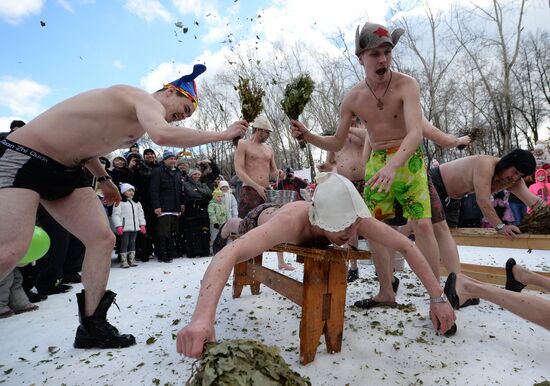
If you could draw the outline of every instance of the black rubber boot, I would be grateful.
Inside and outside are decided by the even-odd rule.
[[[118,330],[106,320],[107,312],[114,300],[116,295],[113,291],[107,290],[98,305],[93,315],[85,318],[85,294],[83,290],[76,295],[78,304],[80,324],[77,329],[74,344],[74,348],[122,348],[130,346],[136,343],[134,335],[128,334],[120,334]]]

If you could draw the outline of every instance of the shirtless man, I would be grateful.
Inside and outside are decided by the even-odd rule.
[[[318,165],[318,169],[322,172],[336,171],[339,174],[349,179],[357,189],[361,196],[363,195],[364,185],[365,164],[367,158],[363,158],[366,132],[359,119],[355,118],[354,124],[350,127],[350,132],[346,141],[342,149],[337,152],[327,151],[326,159],[324,163]],[[350,259],[348,274],[348,282],[352,282],[359,278],[359,274],[357,260]],[[353,239],[348,243],[350,246],[357,247],[358,239]]]
[[[216,341],[214,327],[217,305],[225,284],[234,265],[254,257],[280,243],[289,243],[306,246],[310,245],[321,246],[330,244],[343,245],[358,234],[402,252],[410,265],[425,286],[431,299],[430,304],[432,324],[439,332],[444,333],[454,325],[455,316],[450,305],[442,295],[443,291],[419,250],[411,241],[383,223],[372,218],[363,200],[351,182],[344,177],[333,173],[320,173],[317,178],[318,185],[314,194],[314,206],[311,202],[297,201],[286,205],[275,211],[268,208],[271,204],[265,204],[254,210],[242,221],[245,225],[240,228],[248,232],[215,255],[201,282],[201,287],[196,307],[190,323],[177,333],[177,351],[187,356],[200,357],[205,343]]]
[[[396,201],[402,205],[405,218],[410,219],[417,238],[417,243],[430,265],[434,274],[439,275],[438,268],[439,254],[431,223],[431,212],[426,171],[423,160],[423,151],[420,145],[422,138],[422,115],[418,82],[409,76],[390,70],[393,48],[404,31],[399,29],[390,34],[386,28],[380,25],[367,22],[362,29],[356,28],[356,54],[366,73],[366,79],[353,87],[344,98],[341,106],[339,126],[334,136],[319,136],[312,133],[299,121],[291,121],[294,137],[300,137],[316,146],[329,151],[339,151],[345,143],[354,116],[359,117],[365,124],[373,150],[366,166],[364,200],[376,219],[382,220],[395,217]],[[379,244],[369,242],[381,286],[380,291],[371,301],[372,306],[395,302],[395,294],[392,287],[392,266],[389,252]]]
[[[251,140],[239,140],[235,155],[235,168],[237,176],[243,183],[240,193],[238,209],[238,214],[239,218],[243,218],[253,209],[267,201],[267,190],[269,186],[270,178],[276,178],[278,174],[278,170],[275,163],[274,152],[272,148],[265,143],[273,130],[271,125],[266,116],[260,114],[251,125],[253,129]],[[286,263],[282,252],[277,252],[279,269],[290,270],[294,270],[294,267]]]
[[[78,348],[100,347],[105,348],[125,347],[135,343],[135,338],[128,334],[122,334],[106,320],[107,311],[114,300],[115,294],[106,290],[110,267],[111,254],[115,241],[102,205],[92,188],[88,186],[83,169],[83,165],[97,178],[107,203],[118,205],[121,199],[118,189],[110,180],[98,157],[134,143],[146,132],[156,144],[183,147],[190,147],[215,141],[228,140],[243,135],[247,127],[246,121],[235,122],[224,132],[203,132],[187,128],[173,126],[168,123],[189,117],[195,111],[198,101],[194,79],[206,70],[205,65],[195,65],[192,74],[184,76],[151,94],[131,86],[121,85],[84,92],[54,106],[0,142],[0,205],[2,216],[0,224],[0,277],[11,271],[25,253],[32,238],[38,204],[42,204],[61,225],[85,244],[86,252],[82,272],[83,291],[77,297],[80,319],[74,344]]]

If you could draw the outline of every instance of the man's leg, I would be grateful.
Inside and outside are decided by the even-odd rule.
[[[411,221],[415,236],[415,242],[418,247],[428,262],[436,278],[439,279],[439,250],[430,218],[425,218],[423,219]]]
[[[39,197],[38,193],[26,189],[12,188],[1,188],[0,193],[1,216],[0,227],[0,279],[4,277],[14,269],[18,262],[25,254],[30,244],[34,229],[36,218],[36,213],[39,201]]]
[[[460,273],[461,269],[458,250],[456,243],[450,232],[447,222],[444,220],[433,224],[433,229],[439,249],[440,258],[444,266],[449,273],[451,272]]]
[[[456,291],[459,298],[481,298],[498,305],[521,317],[550,330],[550,301],[529,294],[512,292],[490,284],[484,283],[461,274],[457,274]]]
[[[381,244],[369,240],[369,245],[376,272],[379,280],[380,289],[378,294],[372,298],[377,302],[382,302],[391,303],[395,302],[395,294],[392,287],[393,271],[392,261],[390,255],[390,250]]]
[[[525,285],[534,285],[543,288],[550,293],[550,279],[541,275],[531,271],[524,267],[515,264],[512,268],[513,275],[516,280]]]
[[[104,294],[107,284],[111,263],[111,253],[115,242],[115,238],[102,205],[91,188],[79,188],[66,197],[55,201],[42,201],[43,205],[48,211],[65,229],[81,240],[86,249],[82,272],[82,281],[85,291],[85,317],[93,314]]]

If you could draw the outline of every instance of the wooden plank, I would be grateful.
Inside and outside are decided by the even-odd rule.
[[[550,250],[550,235],[542,235],[520,234],[516,239],[512,240],[503,235],[498,234],[494,229],[478,228],[452,228],[450,232],[458,245],[464,245],[486,247],[508,248],[527,249]]]
[[[347,278],[347,266],[345,261],[333,261],[329,261],[328,283],[327,290],[330,295],[330,311],[328,316],[325,320],[324,332],[327,350],[330,354],[341,351],[344,323],[345,304],[346,300]]]
[[[322,300],[324,295],[327,291],[328,269],[328,262],[316,259],[306,258],[304,264],[303,293],[303,299],[302,314],[300,326],[300,364],[305,365],[314,360],[324,327],[323,314],[323,304]]]
[[[253,280],[251,284],[251,293],[254,295],[258,295],[260,292],[260,285],[261,283],[259,281]],[[263,254],[260,254],[260,255],[253,258],[253,260],[249,260],[249,264],[254,263],[255,265],[262,266],[263,260]],[[247,273],[248,271],[248,264],[247,266]]]
[[[303,304],[302,283],[270,269],[257,264],[249,263],[248,262],[247,271],[248,276],[272,289],[300,306]]]
[[[472,264],[462,263],[461,266],[461,272],[466,275],[475,279],[488,283],[505,286],[506,280],[506,271],[504,267],[489,266]],[[532,290],[547,292],[544,288],[536,286],[529,285],[525,288]],[[544,272],[534,271],[534,272],[550,279],[550,272]],[[448,274],[445,268],[441,267],[440,270],[441,276],[446,277]]]
[[[273,251],[294,253],[307,258],[322,259],[370,259],[370,251],[356,251],[351,249],[332,246],[323,248],[305,247],[289,244],[280,244],[269,249]]]

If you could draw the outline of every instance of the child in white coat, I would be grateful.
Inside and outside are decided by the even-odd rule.
[[[122,195],[122,200],[118,206],[113,207],[113,212],[111,217],[117,234],[121,236],[120,250],[121,264],[121,268],[128,268],[131,266],[137,266],[135,261],[136,241],[138,231],[146,235],[146,223],[143,210],[141,204],[132,200],[135,193],[135,188],[130,184],[124,183],[119,187]]]

